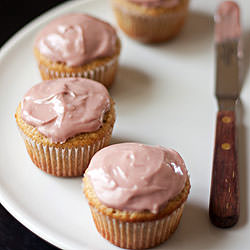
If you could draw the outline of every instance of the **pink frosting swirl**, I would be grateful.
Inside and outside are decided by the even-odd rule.
[[[180,0],[128,0],[128,1],[143,5],[147,7],[160,7],[171,8],[177,6],[179,4]]]
[[[40,52],[51,60],[55,62],[65,63],[68,66],[80,66],[88,63],[95,59],[111,56],[115,53],[116,48],[117,36],[115,30],[107,23],[88,15],[75,13],[62,16],[54,20],[45,27],[38,35],[35,41],[35,46]]]
[[[187,171],[184,162],[178,153],[174,150],[134,143],[123,143],[121,144],[112,145],[101,150],[94,155],[85,174],[90,180],[98,199],[104,204],[109,207],[122,210],[137,211],[149,210],[153,213],[157,213],[170,200],[180,193],[184,188],[187,177]]]
[[[36,127],[39,132],[49,138],[50,141],[54,143],[63,143],[69,138],[84,132],[92,132],[98,130],[102,125],[104,115],[110,108],[110,99],[109,94],[105,87],[101,84],[92,80],[80,78],[61,78],[59,79],[45,81],[34,86],[26,93],[21,103],[21,116],[24,121],[30,125]]]

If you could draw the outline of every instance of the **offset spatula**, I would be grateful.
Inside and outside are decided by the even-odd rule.
[[[240,16],[238,4],[230,1],[226,1],[219,5],[215,18],[216,59],[216,95],[218,102],[219,110],[217,116],[215,143],[213,165],[210,199],[209,215],[212,223],[219,227],[231,227],[237,223],[239,216],[239,185],[237,160],[236,137],[236,120],[235,107],[239,94],[239,43],[241,30],[240,25]]]

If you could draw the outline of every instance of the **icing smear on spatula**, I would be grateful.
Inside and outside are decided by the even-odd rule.
[[[225,42],[229,40],[235,40],[239,39],[241,34],[240,17],[240,12],[239,7],[235,2],[231,1],[226,1],[222,3],[221,3],[218,8],[215,17],[215,39],[216,43],[220,43]]]

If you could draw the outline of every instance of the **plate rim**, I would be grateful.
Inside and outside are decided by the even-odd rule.
[[[35,234],[49,243],[57,247],[64,249],[79,249],[79,245],[76,241],[75,243],[66,239],[63,241],[59,240],[63,238],[59,233],[54,231],[49,228],[50,230],[46,227],[46,230],[43,230],[44,228],[37,220],[32,217],[29,217],[28,212],[24,210],[20,207],[15,205],[15,199],[13,199],[8,189],[3,189],[4,185],[0,185],[0,202],[11,214],[14,217],[22,224]],[[63,13],[67,12],[67,8],[77,8],[77,6],[82,6],[89,3],[94,2],[103,1],[101,0],[71,0],[66,2],[65,2],[58,5],[45,12],[44,13],[27,24],[13,35],[10,39],[8,39],[0,49],[0,63],[5,59],[15,46],[15,42],[16,43],[25,38],[28,34],[36,29],[41,25],[47,21]],[[81,249],[88,250],[92,249],[90,245],[86,242],[85,244],[82,244]],[[55,238],[54,235],[60,236]],[[50,234],[51,231],[54,234]]]

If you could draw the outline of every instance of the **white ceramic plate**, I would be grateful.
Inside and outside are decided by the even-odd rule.
[[[217,229],[210,224],[208,216],[208,206],[211,170],[213,152],[215,120],[217,107],[213,94],[214,84],[213,20],[212,15],[219,1],[202,1],[194,0],[191,5],[191,12],[184,29],[178,38],[162,45],[143,45],[129,39],[120,31],[120,36],[123,44],[120,66],[116,82],[111,93],[117,104],[117,120],[114,131],[113,142],[137,141],[149,144],[171,147],[181,153],[190,171],[192,186],[191,193],[178,230],[168,241],[156,249],[228,249],[249,249],[249,239],[250,227],[248,222],[249,192],[249,172],[247,166],[250,159],[248,154],[249,146],[250,102],[248,96],[250,92],[250,78],[246,77],[241,96],[242,100],[241,115],[239,119],[240,134],[241,214],[240,221],[234,228],[225,230]],[[1,136],[0,153],[0,201],[19,221],[41,237],[63,249],[117,249],[98,234],[94,226],[89,209],[81,189],[81,178],[72,179],[56,178],[42,172],[33,165],[26,152],[25,147],[16,127],[14,115],[18,103],[27,90],[34,84],[41,81],[32,52],[32,46],[36,32],[51,19],[60,14],[74,11],[87,12],[115,24],[109,4],[106,0],[94,0],[92,1],[75,1],[66,3],[38,18],[15,35],[0,51],[0,112],[1,116],[0,129]],[[242,7],[242,19],[246,36],[250,40],[249,30],[250,28],[249,1],[238,1]],[[249,63],[250,47],[248,41],[248,51],[245,62]]]

